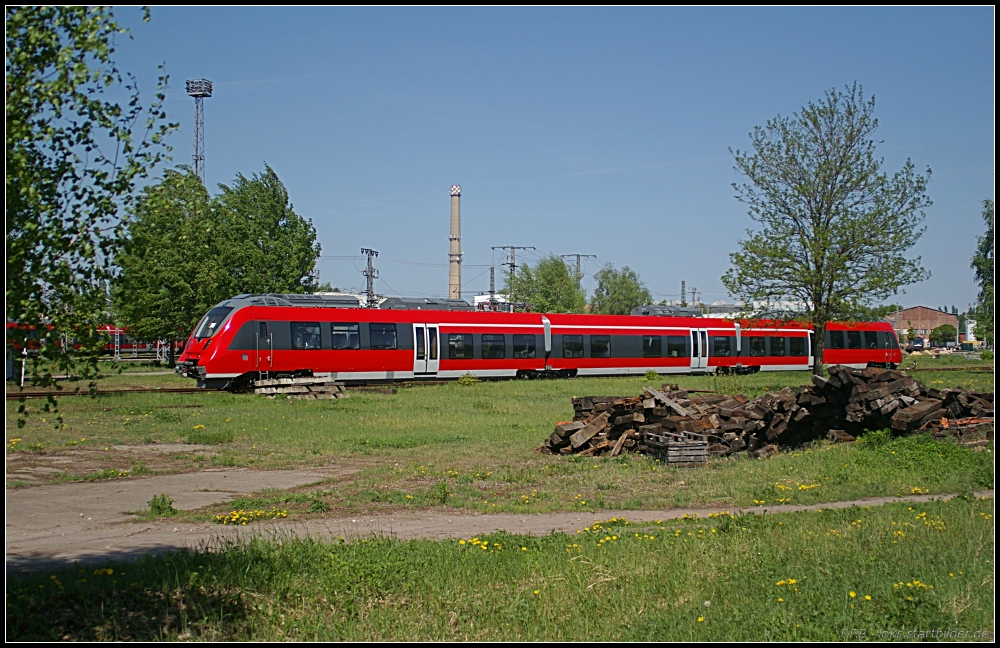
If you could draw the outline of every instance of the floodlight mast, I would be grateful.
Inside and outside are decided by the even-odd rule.
[[[212,96],[213,86],[212,82],[204,79],[186,80],[186,94],[195,98],[194,145],[194,169],[197,176],[205,183],[204,125],[204,118],[203,99]]]

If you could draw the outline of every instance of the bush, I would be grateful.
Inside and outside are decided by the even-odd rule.
[[[167,517],[177,515],[178,513],[177,509],[173,506],[174,500],[164,493],[153,497],[148,503],[148,510],[150,515],[154,517]]]
[[[859,449],[864,450],[874,450],[883,447],[892,441],[892,432],[888,429],[867,431],[857,439],[856,444]]]
[[[659,380],[660,376],[655,370],[651,369],[646,372],[644,379],[647,381],[652,382]]]
[[[983,350],[980,355],[981,359],[986,360],[992,360],[994,359],[994,355],[993,351],[989,350]]]
[[[442,480],[435,485],[433,492],[433,498],[441,505],[445,505],[449,496],[449,490],[447,482]]]
[[[470,372],[467,373],[458,378],[458,383],[461,385],[471,385],[480,382],[480,379]]]

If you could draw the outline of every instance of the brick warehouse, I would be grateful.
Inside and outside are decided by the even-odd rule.
[[[887,319],[892,323],[897,335],[901,336],[908,331],[912,330],[912,335],[927,338],[933,329],[948,323],[958,329],[958,316],[938,309],[918,306],[887,314]]]

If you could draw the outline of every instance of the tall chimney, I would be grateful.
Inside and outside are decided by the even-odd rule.
[[[461,243],[461,225],[460,206],[461,186],[453,185],[450,190],[451,200],[449,267],[449,298],[456,299],[461,299],[461,264],[462,260]]]

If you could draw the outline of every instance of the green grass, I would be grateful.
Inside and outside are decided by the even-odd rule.
[[[690,641],[837,641],[845,630],[864,630],[869,638],[881,632],[937,629],[994,632],[993,500],[957,499],[910,506],[903,504],[756,516],[698,518],[634,525],[620,519],[590,524],[576,533],[537,537],[497,534],[475,539],[401,542],[379,537],[345,544],[265,536],[210,552],[188,552],[7,578],[7,637],[15,641],[75,640],[354,641]]]
[[[443,506],[487,512],[543,512],[547,511],[656,508],[674,506],[774,504],[779,500],[808,503],[910,493],[915,487],[933,493],[973,491],[993,487],[993,445],[981,452],[920,437],[897,440],[892,447],[866,452],[859,447],[819,443],[762,462],[740,458],[716,461],[704,469],[671,469],[650,458],[630,455],[604,459],[545,456],[535,452],[557,422],[572,419],[571,397],[587,395],[638,395],[653,382],[640,378],[484,382],[402,388],[394,395],[354,391],[350,398],[331,401],[296,401],[241,394],[137,394],[62,399],[61,407],[67,426],[56,431],[41,413],[32,416],[26,428],[14,430],[8,403],[8,438],[21,438],[12,451],[49,452],[68,445],[99,450],[114,444],[140,445],[155,442],[181,442],[217,445],[221,451],[206,462],[212,466],[269,469],[332,464],[359,468],[353,477],[323,484],[324,502],[332,511],[353,512]],[[742,376],[684,376],[668,379],[687,387],[753,395],[803,383],[807,374],[777,372]],[[948,386],[964,380],[992,380],[992,374],[941,373]],[[302,515],[316,512],[304,503],[301,510]]]

